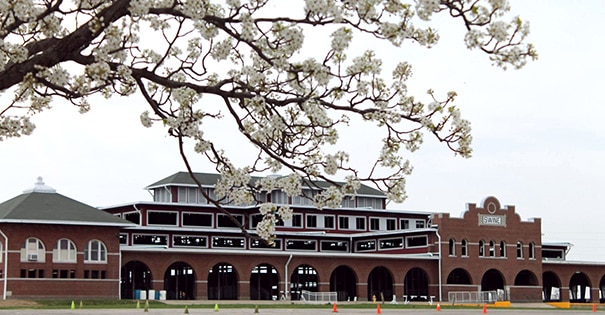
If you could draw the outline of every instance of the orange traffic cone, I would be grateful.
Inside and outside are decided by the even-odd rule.
[[[593,304],[592,311],[593,312],[597,312],[597,308],[596,304]]]
[[[441,308],[440,303],[438,303],[436,309],[437,311],[441,311]]]
[[[485,314],[487,313],[487,309],[486,304],[484,304],[482,313]]]
[[[376,314],[381,314],[381,311],[380,304],[377,304],[377,307]]]
[[[337,313],[338,312],[337,308],[337,304],[335,302],[333,305],[333,310],[332,311],[333,313]]]

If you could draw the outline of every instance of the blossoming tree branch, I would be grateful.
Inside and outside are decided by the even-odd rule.
[[[191,173],[184,143],[191,143],[195,151],[213,163],[222,176],[216,187],[215,205],[223,210],[222,204],[253,204],[258,192],[281,189],[291,196],[301,196],[303,183],[326,182],[333,185],[309,196],[317,208],[338,207],[343,197],[353,194],[362,182],[385,192],[390,200],[400,202],[405,199],[405,180],[412,170],[402,153],[418,150],[425,136],[433,137],[464,158],[471,155],[471,127],[453,103],[456,93],[428,91],[428,95],[409,95],[406,85],[412,74],[412,65],[403,59],[391,69],[383,69],[383,63],[373,50],[355,51],[348,48],[353,39],[359,36],[403,50],[409,45],[435,46],[440,38],[436,29],[416,25],[429,25],[434,14],[449,14],[453,23],[461,23],[468,30],[464,40],[468,48],[483,51],[495,66],[519,68],[537,55],[532,45],[524,42],[529,31],[528,24],[517,17],[506,17],[510,9],[506,0],[471,1],[465,0],[310,0],[288,1],[287,11],[278,7],[285,2],[266,0],[0,0],[0,93],[5,102],[0,105],[0,140],[29,134],[35,129],[30,117],[49,108],[53,99],[65,99],[84,113],[93,105],[88,100],[94,95],[127,97],[136,93],[147,102],[148,110],[141,114],[141,123],[148,127],[158,122],[166,127],[169,134],[178,139],[183,157]],[[350,156],[339,144],[339,134],[353,120],[382,129],[382,148],[364,172],[349,165]],[[204,132],[207,120],[233,120],[241,134],[258,150],[249,154],[257,158],[249,165],[234,165],[218,142]],[[259,208],[265,219],[256,227],[258,236],[270,240],[275,230],[275,220],[289,218],[292,212],[288,206],[264,203]],[[279,171],[288,175],[251,182],[250,174]],[[324,35],[320,42],[308,39],[304,35],[311,33]]]

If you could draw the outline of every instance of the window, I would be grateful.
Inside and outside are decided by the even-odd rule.
[[[485,247],[485,242],[482,240],[480,240],[479,243],[479,257],[484,257],[485,255],[485,251],[484,253]]]
[[[153,190],[154,201],[157,202],[171,202],[171,195],[168,189],[161,187],[162,188],[157,188]]]
[[[309,215],[309,213],[306,217],[306,224],[307,228],[317,228],[317,215]]]
[[[208,213],[192,213],[186,212],[182,214],[182,225],[185,226],[211,227],[213,227],[213,215]]]
[[[324,228],[330,229],[334,229],[335,227],[335,223],[334,216],[324,216]]]
[[[339,229],[349,229],[349,217],[343,216],[339,216]]]
[[[329,251],[344,252],[348,252],[348,242],[344,241],[320,241],[321,251]]]
[[[529,245],[529,259],[536,259],[535,254],[535,244],[532,242],[530,242]]]
[[[359,230],[365,230],[365,224],[366,220],[365,217],[356,217],[355,219],[356,225],[356,229]]]
[[[98,240],[90,240],[87,244],[84,250],[84,261],[87,262],[99,263],[103,263],[107,262],[107,252],[104,243]]]
[[[361,208],[378,209],[383,209],[382,203],[382,199],[369,197],[357,197],[357,207]]]
[[[75,278],[75,270],[53,270],[52,273],[52,278],[71,278],[71,279]]]
[[[389,230],[396,230],[396,220],[394,219],[387,219],[386,222],[386,229]]]
[[[416,220],[416,227],[417,229],[424,228],[425,228],[425,221],[421,220]]]
[[[178,190],[178,202],[181,203],[206,203],[205,199],[197,187],[179,187]]]
[[[406,247],[408,248],[421,247],[426,247],[428,244],[428,238],[425,234],[421,236],[412,236],[406,237]]]
[[[243,238],[238,238],[218,237],[212,237],[212,246],[215,248],[244,248],[245,246],[245,239]]]
[[[124,233],[120,233],[118,237],[119,237],[119,244],[124,245],[128,245],[128,234]]]
[[[36,238],[32,237],[26,240],[23,245],[21,249],[21,262],[45,262],[45,247],[41,240]]]
[[[374,231],[379,230],[380,230],[380,219],[378,218],[370,218],[370,230]]]
[[[468,241],[465,239],[464,238],[461,242],[461,256],[468,256]]]
[[[501,241],[500,244],[500,249],[499,247],[500,252],[500,254],[499,252],[500,257],[506,257],[506,243],[503,241]]]
[[[282,191],[272,191],[271,194],[271,202],[275,204],[289,204],[289,199],[286,193]]]
[[[292,217],[292,227],[301,227],[303,226],[302,221],[302,214],[293,214]]]
[[[400,237],[399,238],[395,238],[383,239],[379,240],[379,247],[381,250],[394,249],[399,249],[403,248],[403,239],[404,238]]]
[[[287,240],[286,243],[286,250],[310,250],[314,251],[317,250],[317,241],[315,240]]]
[[[279,239],[275,239],[272,244],[267,244],[265,241],[256,239],[251,239],[250,242],[250,248],[253,249],[262,249],[281,250],[282,248],[282,241]]]
[[[410,220],[406,219],[403,219],[400,221],[401,229],[407,229],[411,228],[409,226]]]
[[[449,256],[454,256],[456,255],[455,246],[455,239],[450,239],[449,242]]]
[[[345,196],[342,201],[341,203],[341,207],[344,208],[355,208],[355,198],[352,196]]]
[[[493,240],[489,242],[489,257],[495,257],[495,243]]]
[[[168,245],[168,237],[165,235],[154,235],[138,234],[134,234],[133,237],[133,245],[161,245],[165,246]]]
[[[374,240],[367,240],[363,241],[359,241],[355,243],[355,248],[356,252],[368,251],[372,251],[376,250],[376,241]]]
[[[173,225],[171,226],[177,225],[177,212],[150,211],[148,211],[147,214],[147,224],[150,225]]]
[[[61,239],[57,241],[57,242],[53,251],[53,262],[76,262],[76,255],[77,253],[75,245],[71,240],[67,239]]]
[[[217,223],[218,227],[229,228],[238,228],[240,227],[238,226],[243,224],[244,219],[243,215],[238,215],[232,214],[232,218],[239,222],[239,225],[232,221],[232,220],[229,215],[223,214],[218,214],[217,221]]]
[[[523,243],[519,241],[518,241],[516,246],[517,250],[517,258],[523,258]]]
[[[128,213],[123,214],[123,218],[133,223],[137,224],[141,224],[140,221],[140,213],[138,212],[132,212]]]
[[[194,236],[180,235],[177,235],[173,236],[173,246],[178,247],[200,247],[204,248],[208,247],[207,242],[207,237],[203,236]]]
[[[44,278],[44,269],[37,269],[32,268],[28,269],[21,269],[20,272],[20,277],[23,278]]]

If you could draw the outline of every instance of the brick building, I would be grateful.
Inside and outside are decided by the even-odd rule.
[[[188,173],[177,173],[148,186],[154,200],[113,206],[99,210],[60,195],[41,183],[33,190],[0,204],[0,223],[3,292],[5,298],[58,297],[166,298],[173,299],[248,300],[289,298],[301,299],[304,292],[335,292],[339,300],[424,300],[449,300],[458,298],[462,292],[488,292],[490,300],[598,302],[605,287],[605,264],[566,261],[570,243],[542,243],[540,219],[521,220],[513,206],[502,206],[496,198],[488,197],[479,205],[469,204],[462,217],[451,217],[448,213],[405,211],[385,209],[386,199],[381,192],[363,185],[356,195],[345,198],[339,208],[318,211],[307,198],[289,197],[282,191],[262,192],[257,199],[278,204],[286,204],[294,209],[293,219],[279,222],[274,247],[243,235],[241,229],[227,216],[206,200]],[[236,205],[226,202],[223,207],[251,234],[260,219],[257,205]],[[195,177],[207,194],[213,196],[218,175],[197,173]],[[324,187],[322,182],[303,186],[305,195],[311,196]]]

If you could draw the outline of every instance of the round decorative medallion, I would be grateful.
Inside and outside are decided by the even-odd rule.
[[[490,202],[487,206],[487,210],[490,214],[494,214],[496,212],[497,208],[495,204],[496,203]]]

